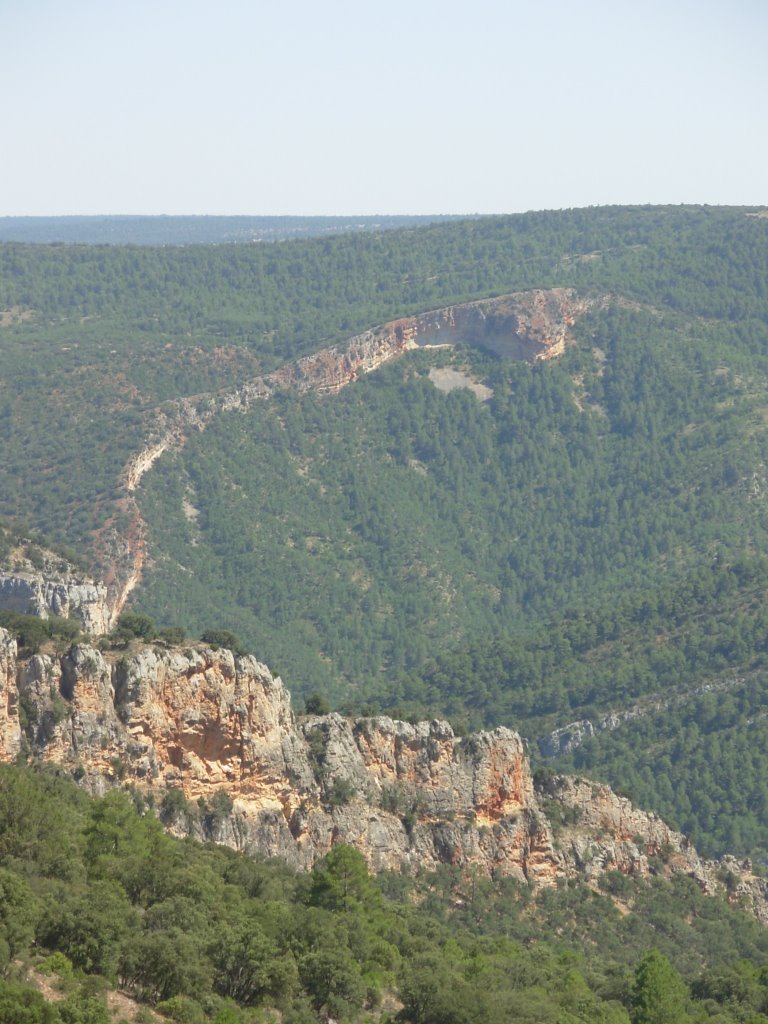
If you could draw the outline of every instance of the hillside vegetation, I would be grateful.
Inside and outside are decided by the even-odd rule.
[[[108,514],[120,472],[138,439],[151,427],[157,402],[226,386],[393,317],[491,294],[561,284],[615,293],[695,317],[705,332],[718,326],[701,323],[700,317],[726,319],[729,344],[759,360],[766,334],[766,221],[739,210],[688,208],[604,209],[469,220],[416,229],[263,245],[168,248],[0,244],[3,376],[0,391],[0,430],[11,440],[0,452],[0,513],[25,517],[52,533],[85,546]]]
[[[304,1024],[319,1020],[399,1022],[408,1024],[495,1024],[511,1020],[541,1024],[639,1024],[652,1020],[760,1024],[768,1019],[768,980],[763,967],[768,939],[756,922],[718,899],[704,896],[690,880],[637,882],[608,875],[603,893],[578,885],[532,897],[526,886],[444,873],[412,879],[396,876],[371,879],[359,854],[350,847],[338,846],[309,875],[299,876],[277,863],[256,863],[229,850],[170,838],[143,799],[120,790],[92,802],[70,782],[51,774],[0,765],[0,1020],[5,1024],[111,1024],[104,994],[116,986],[144,1004],[132,1018],[137,1022],[153,1021],[149,1006],[179,1024],[253,1024],[273,1020]],[[49,976],[54,1002],[47,1002],[27,978]]]
[[[538,754],[536,739],[569,722],[593,723],[595,734],[553,760],[538,759],[542,768],[589,774],[607,782],[641,806],[652,808],[691,837],[704,854],[749,853],[763,862],[768,858],[768,794],[765,774],[768,625],[764,596],[768,580],[765,560],[755,559],[701,569],[677,582],[592,612],[581,611],[508,639],[481,641],[438,655],[415,672],[398,677],[380,705],[396,714],[421,717],[440,711],[473,728],[497,721],[516,721]]]
[[[584,344],[559,361],[532,367],[461,353],[462,366],[493,389],[493,399],[482,404],[465,388],[445,395],[426,376],[435,356],[417,353],[330,399],[309,397],[265,403],[246,417],[222,417],[174,458],[162,459],[144,487],[140,502],[159,557],[140,596],[142,606],[161,619],[176,615],[199,630],[213,603],[220,618],[306,689],[321,687],[338,696],[416,665],[459,637],[498,637],[576,608],[664,581],[715,559],[739,557],[764,537],[762,501],[753,491],[753,474],[760,465],[760,387],[743,382],[736,357],[711,339],[681,338],[681,330],[644,312],[599,313],[578,328]]]

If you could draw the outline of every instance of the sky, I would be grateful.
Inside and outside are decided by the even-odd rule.
[[[768,4],[765,0],[505,0],[385,0],[282,0],[0,0],[0,215],[149,214],[333,215],[502,213],[623,203],[768,204]]]

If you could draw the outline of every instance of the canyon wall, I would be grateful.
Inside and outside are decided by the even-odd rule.
[[[546,290],[532,290],[453,306],[396,322],[392,325],[418,346],[461,344],[490,350],[503,357],[516,360],[537,361],[550,359],[562,354],[570,338],[570,328],[588,308],[588,300],[578,297],[572,289],[557,288]]]

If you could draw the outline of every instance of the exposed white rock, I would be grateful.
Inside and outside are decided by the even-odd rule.
[[[107,601],[107,589],[104,584],[66,572],[59,576],[27,571],[13,572],[0,570],[0,609],[39,616],[44,619],[52,615],[68,618],[73,617],[78,619],[84,631],[96,635],[104,634],[109,630],[110,618]]]

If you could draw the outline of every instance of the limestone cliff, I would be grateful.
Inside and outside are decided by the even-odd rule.
[[[20,541],[0,568],[0,609],[47,618],[51,615],[76,618],[85,632],[100,635],[108,631],[110,619],[107,588],[104,584],[88,576],[60,556],[36,547],[27,541]],[[35,551],[35,558],[27,557],[31,548]]]
[[[359,847],[376,870],[415,863],[429,868],[446,861],[529,878],[552,870],[551,840],[544,823],[534,821],[535,800],[528,762],[520,737],[505,728],[460,741],[445,722],[413,725],[383,718],[348,721],[335,714],[296,721],[283,683],[253,657],[236,657],[224,650],[145,647],[127,656],[78,645],[59,657],[39,654],[17,664],[15,643],[3,632],[7,711],[2,722],[4,756],[11,757],[23,742],[17,704],[26,709],[26,741],[34,755],[75,772],[97,793],[121,780],[153,794],[158,804],[169,790],[180,789],[194,808],[225,790],[234,813],[205,822],[205,815],[180,815],[174,827],[202,835],[207,826],[216,839],[249,852],[280,856],[299,867],[308,867],[335,844],[346,841]]]
[[[407,351],[421,346],[462,344],[491,350],[507,358],[534,361],[550,359],[562,353],[570,336],[570,328],[590,304],[570,289],[557,289],[523,292],[451,306],[389,322],[349,339],[345,345],[324,350],[265,378],[273,386],[282,387],[289,386],[300,391],[334,392],[385,362]]]
[[[762,923],[768,925],[768,880],[753,874],[749,860],[739,861],[729,855],[718,861],[702,859],[685,835],[672,829],[657,815],[637,809],[625,798],[617,796],[608,786],[582,779],[555,775],[542,782],[538,795],[545,809],[554,805],[561,824],[557,830],[557,845],[570,872],[592,883],[608,870],[643,877],[653,873],[684,874],[694,879],[706,893],[725,892],[732,903],[749,908]]]
[[[305,870],[337,843],[350,843],[360,849],[374,870],[428,868],[447,863],[493,876],[508,875],[540,886],[579,875],[593,882],[610,869],[641,876],[659,870],[689,874],[708,892],[722,887],[721,877],[729,875],[732,898],[748,902],[760,918],[768,923],[768,890],[745,864],[704,862],[683,836],[600,785],[553,775],[536,790],[522,738],[505,727],[459,739],[446,722],[409,724],[382,717],[347,720],[336,714],[295,718],[284,684],[252,656],[238,657],[225,650],[137,645],[125,654],[78,645],[61,655],[39,654],[21,662],[10,634],[0,629],[0,760],[12,760],[21,752],[69,770],[95,793],[129,782],[161,808],[167,825],[178,833],[213,839],[251,854],[278,856]]]

